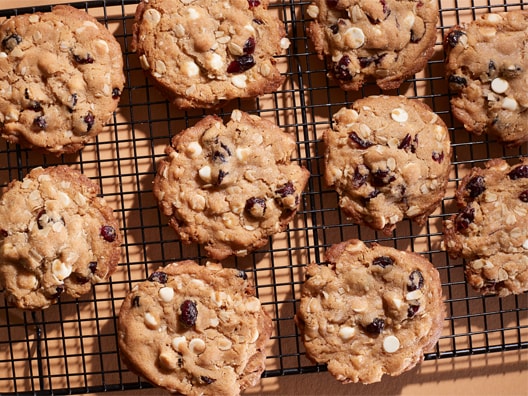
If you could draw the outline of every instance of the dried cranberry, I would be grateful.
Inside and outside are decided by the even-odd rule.
[[[116,87],[117,88],[113,88],[112,93],[112,98],[115,99],[119,99],[121,95],[121,91],[120,89]]]
[[[180,317],[180,321],[184,326],[189,327],[193,327],[196,322],[198,312],[197,308],[196,303],[190,300],[185,300],[180,307],[181,312]]]
[[[492,60],[490,60],[488,64],[488,75],[494,75],[497,69],[495,62]]]
[[[114,227],[107,225],[101,227],[100,234],[104,239],[105,241],[109,242],[113,242],[116,240],[117,236],[116,232],[114,228]]]
[[[83,120],[87,125],[87,132],[89,132],[93,126],[95,122],[95,118],[92,112],[90,111],[89,111]]]
[[[256,63],[252,55],[248,54],[247,55],[243,55],[234,60],[228,65],[227,72],[230,73],[238,73],[243,72],[252,68]]]
[[[460,76],[454,75],[450,75],[448,78],[448,82],[451,84],[452,88],[459,89],[467,86],[467,82],[466,78]]]
[[[55,293],[50,296],[50,298],[54,299],[59,297],[64,291],[65,289],[64,285],[60,285],[55,288]]]
[[[410,37],[410,42],[413,43],[419,43],[423,37],[424,35],[423,31],[422,34],[418,36],[414,30],[412,29],[411,28]]]
[[[374,190],[370,192],[367,196],[363,198],[363,201],[364,205],[367,205],[371,199],[372,199],[376,197],[381,193],[379,190],[375,189]]]
[[[243,279],[243,280],[247,280],[248,278],[247,273],[245,271],[241,270],[239,270],[237,274],[237,276]]]
[[[33,100],[31,100],[29,106],[30,109],[36,112],[39,112],[43,110],[43,109],[39,101]]]
[[[202,382],[208,385],[213,383],[217,380],[206,376],[201,376],[200,379]]]
[[[256,18],[252,20],[254,21],[253,22],[258,25],[262,25],[265,23],[260,19]]]
[[[377,58],[373,56],[371,57],[360,57],[358,58],[360,65],[361,68],[363,68],[367,67],[374,62]]]
[[[473,208],[467,207],[462,210],[462,211],[458,213],[455,219],[455,224],[457,231],[461,232],[462,231],[466,230],[469,226],[474,220],[474,215],[475,209]]]
[[[90,278],[88,277],[86,277],[80,274],[75,274],[74,277],[76,283],[79,284],[85,284],[89,282],[90,280]]]
[[[458,30],[452,30],[448,35],[446,40],[448,44],[452,47],[454,47],[459,43],[460,37],[461,37],[466,34],[462,31]]]
[[[46,213],[46,211],[47,210],[43,209],[38,212],[36,220],[38,229],[43,229],[48,222],[48,219],[44,220],[43,217]]]
[[[475,198],[482,194],[486,189],[485,183],[485,179],[481,176],[475,176],[469,180],[465,187],[468,191],[471,198]]]
[[[363,174],[359,171],[359,167],[355,169],[353,178],[352,182],[352,186],[356,189],[360,187],[366,183],[368,176]]]
[[[397,149],[401,149],[405,150],[410,147],[411,143],[411,135],[409,134],[407,134],[402,140],[399,145]]]
[[[394,262],[391,257],[385,256],[379,256],[373,260],[373,265],[376,265],[381,267],[384,268],[390,265],[392,265],[395,263]]]
[[[329,8],[336,8],[338,4],[338,0],[326,0],[326,3]]]
[[[366,326],[365,325],[365,329],[368,333],[375,334],[379,334],[383,331],[385,324],[384,320],[380,318],[375,318],[372,323],[371,323]]]
[[[217,186],[221,184],[225,177],[226,176],[228,175],[228,172],[226,172],[221,169],[219,169],[217,180],[216,179],[216,184]]]
[[[422,288],[424,284],[424,279],[422,273],[418,270],[414,270],[409,276],[407,287],[408,291],[412,291],[417,290]]]
[[[17,34],[11,34],[3,39],[2,42],[2,47],[8,52],[12,51],[16,46],[22,42],[22,37]]]
[[[256,42],[254,37],[249,37],[246,41],[243,46],[243,50],[244,54],[253,54],[255,49]]]
[[[76,63],[81,64],[92,64],[94,61],[94,59],[88,52],[85,57],[83,57],[79,55],[74,54],[73,57]]]
[[[348,81],[352,79],[352,76],[349,69],[348,70],[348,66],[351,62],[351,61],[348,55],[343,55],[340,60],[336,63],[333,69],[333,73],[335,77],[339,80]]]
[[[47,122],[44,116],[36,116],[33,121],[33,125],[34,125],[41,130],[45,130],[47,127]]]
[[[528,165],[522,165],[515,168],[508,173],[509,178],[512,180],[516,180],[520,178],[528,178]]]
[[[279,196],[283,198],[287,196],[291,195],[295,193],[295,188],[292,182],[290,181],[289,181],[281,187],[279,189],[275,190],[275,193],[279,195]]]
[[[372,146],[374,144],[373,143],[367,140],[365,140],[359,137],[356,132],[355,133],[354,131],[349,134],[349,138],[354,142],[361,148],[365,149]]]
[[[161,271],[155,271],[157,272],[153,272],[148,278],[149,281],[153,282],[157,282],[162,284],[166,284],[168,279],[168,275],[165,273]]]
[[[135,307],[140,307],[140,296],[138,295],[133,298],[132,305]]]
[[[417,147],[419,143],[418,142],[418,134],[414,136],[413,143],[411,145],[411,151],[412,153],[416,153]]]
[[[8,237],[8,235],[9,235],[7,230],[3,229],[0,229],[0,236],[4,238]]]
[[[434,151],[432,154],[432,159],[437,162],[440,163],[442,163],[444,159],[444,152],[439,153]]]
[[[74,92],[71,96],[69,101],[71,102],[70,113],[76,107],[78,100],[78,95],[75,93]]]
[[[89,270],[90,270],[92,274],[96,274],[95,273],[97,269],[97,262],[93,261],[95,262],[90,262],[89,265]]]
[[[407,317],[410,318],[414,317],[415,315],[418,311],[420,307],[419,305],[409,305],[407,313]]]
[[[394,175],[391,175],[389,170],[383,170],[379,169],[374,172],[372,172],[371,177],[372,177],[371,184],[376,187],[381,187],[389,184],[396,179]]]
[[[523,202],[527,202],[528,204],[528,190],[525,190],[519,194],[519,199]]]
[[[249,8],[251,9],[257,7],[261,4],[259,0],[248,0]]]
[[[248,213],[255,217],[261,217],[264,215],[266,208],[266,201],[264,198],[252,197],[248,199],[247,198],[245,205],[244,210]]]

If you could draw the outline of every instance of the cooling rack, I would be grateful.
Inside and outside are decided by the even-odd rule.
[[[450,93],[444,77],[444,53],[440,43],[447,30],[456,23],[472,20],[482,13],[528,8],[528,3],[493,0],[439,0],[440,14],[436,52],[423,71],[407,81],[400,89],[387,92],[422,99],[446,122],[452,137],[453,163],[448,192],[441,206],[422,227],[404,220],[390,237],[349,222],[337,207],[337,195],[322,182],[322,132],[329,127],[332,114],[360,97],[380,93],[375,85],[368,84],[358,93],[345,93],[327,78],[325,66],[315,55],[305,32],[308,24],[305,11],[310,1],[284,0],[271,3],[270,8],[283,20],[291,42],[289,51],[276,59],[287,81],[280,90],[257,99],[234,102],[216,113],[226,117],[235,107],[271,120],[297,138],[296,160],[308,168],[312,175],[303,196],[301,209],[286,231],[269,239],[268,245],[245,258],[228,259],[224,265],[245,269],[253,281],[265,308],[273,316],[274,328],[266,362],[265,377],[325,371],[325,365],[315,365],[306,358],[294,320],[303,279],[303,269],[308,263],[320,261],[326,248],[334,243],[354,237],[420,253],[435,264],[441,275],[447,313],[443,334],[435,349],[425,355],[428,360],[524,349],[528,348],[528,294],[503,298],[478,296],[465,282],[462,261],[449,259],[441,245],[441,221],[455,211],[454,190],[468,169],[498,157],[514,162],[518,157],[528,155],[527,144],[515,149],[506,149],[494,141],[470,136],[452,117],[449,107]],[[45,157],[5,142],[0,142],[0,185],[5,186],[11,179],[20,179],[34,167],[66,164],[78,169],[99,183],[103,197],[115,208],[124,236],[121,263],[110,281],[94,286],[91,293],[78,299],[64,298],[56,305],[42,312],[26,312],[7,306],[4,296],[0,294],[0,392],[7,394],[78,394],[94,392],[148,388],[148,383],[129,372],[120,360],[116,334],[116,319],[126,291],[159,267],[174,261],[189,259],[205,262],[205,252],[195,245],[181,245],[159,211],[152,195],[152,184],[157,164],[172,136],[204,116],[204,111],[179,112],[165,100],[144,75],[137,58],[130,48],[133,17],[137,1],[125,0],[83,1],[71,4],[95,16],[113,32],[122,46],[127,81],[118,109],[105,131],[79,154],[59,157]],[[0,11],[0,17],[50,10],[51,5]]]

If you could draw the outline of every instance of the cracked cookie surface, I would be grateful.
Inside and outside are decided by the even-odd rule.
[[[18,15],[5,20],[0,26],[0,135],[10,142],[37,149],[57,155],[76,152],[100,133],[116,108],[124,85],[122,53],[120,45],[108,29],[87,13],[69,6],[55,6],[51,12]]]
[[[249,252],[266,244],[269,236],[283,231],[294,216],[300,204],[300,198],[310,173],[291,158],[296,148],[295,138],[271,122],[235,109],[226,125],[218,116],[207,116],[194,126],[175,135],[170,146],[166,150],[167,158],[161,161],[154,183],[154,192],[162,212],[171,218],[169,224],[173,227],[182,241],[188,243],[194,242],[204,245],[207,254],[218,261],[232,255],[245,256]]]
[[[302,287],[300,306],[296,318],[307,354],[315,362],[327,365],[329,371],[336,379],[344,383],[356,382],[369,383],[378,382],[384,374],[395,376],[411,369],[423,359],[424,353],[433,348],[441,335],[445,313],[439,274],[430,262],[417,254],[375,244],[369,246],[358,240],[352,239],[329,247],[325,257],[326,261],[320,264],[312,263],[306,269],[306,279]]]
[[[274,57],[290,46],[282,22],[268,8],[268,0],[240,0],[223,1],[199,0],[192,1],[170,0],[151,0],[141,2],[138,6],[135,18],[133,47],[137,51],[142,67],[152,78],[155,83],[173,102],[177,107],[185,109],[218,107],[227,101],[239,98],[248,98],[275,91],[285,81],[276,66]]]
[[[422,102],[400,96],[372,96],[355,101],[350,108],[343,108],[334,114],[332,127],[324,132],[323,137],[325,145],[325,181],[330,187],[335,188],[339,195],[339,205],[354,222],[368,225],[374,229],[390,233],[403,218],[409,218],[423,225],[427,218],[438,206],[445,193],[450,169],[451,153],[449,133],[443,121]]]
[[[314,19],[309,26],[308,33],[320,58],[326,59],[329,67],[329,73],[344,90],[358,90],[367,80],[375,80],[378,86],[385,90],[398,88],[404,80],[422,69],[433,54],[436,37],[436,26],[438,19],[438,6],[436,1],[428,0],[381,0],[377,1],[367,0],[315,0],[306,9],[307,16]]]
[[[528,158],[522,158],[519,164],[511,165],[501,159],[495,159],[487,162],[485,168],[475,167],[465,176],[456,192],[457,203],[461,210],[444,222],[445,247],[452,258],[463,257],[466,261],[465,273],[467,281],[477,290],[484,294],[496,294],[503,296],[522,293],[528,290],[528,231],[526,227],[526,221],[528,214]]]
[[[135,285],[126,296],[119,313],[118,340],[121,355],[128,368],[161,388],[186,395],[238,395],[243,390],[258,383],[265,366],[265,346],[272,332],[272,321],[261,305],[243,271],[223,267],[218,263],[209,262],[203,267],[190,260],[168,265],[151,274],[148,280]]]
[[[98,197],[99,189],[97,184],[74,169],[62,165],[55,167],[35,168],[21,181],[11,181],[0,199],[0,283],[5,290],[9,303],[22,309],[43,309],[56,302],[62,294],[78,297],[89,292],[93,284],[106,281],[114,271],[120,258],[121,236],[118,223],[112,211],[103,198]]]

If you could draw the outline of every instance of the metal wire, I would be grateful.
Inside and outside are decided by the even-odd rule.
[[[312,175],[304,195],[301,209],[287,231],[270,239],[269,244],[246,258],[229,260],[225,263],[248,271],[265,308],[272,314],[275,326],[264,377],[326,371],[326,366],[315,365],[306,358],[293,318],[299,301],[304,268],[308,263],[321,261],[325,249],[334,243],[353,237],[419,252],[435,264],[441,275],[448,317],[444,332],[435,350],[426,355],[426,360],[448,358],[528,348],[528,294],[503,298],[479,296],[464,281],[463,261],[450,260],[441,248],[441,220],[455,211],[452,192],[467,169],[496,157],[512,160],[528,154],[526,144],[516,149],[507,149],[493,141],[470,136],[452,117],[449,107],[450,93],[444,79],[442,37],[453,24],[474,18],[484,12],[526,8],[528,3],[486,2],[459,0],[453,3],[440,0],[440,21],[437,51],[424,70],[397,90],[389,92],[423,100],[447,123],[452,138],[453,164],[450,192],[423,228],[404,220],[390,237],[349,222],[337,207],[336,193],[326,187],[323,179],[321,132],[330,126],[332,114],[362,96],[381,93],[374,84],[366,84],[359,93],[344,93],[328,78],[324,63],[317,58],[305,33],[309,22],[305,17],[309,1],[283,0],[271,5],[285,23],[291,43],[288,53],[276,59],[283,66],[286,84],[277,92],[252,101],[238,101],[217,112],[223,117],[236,107],[271,119],[297,138],[297,160],[308,168]],[[6,186],[11,179],[20,179],[36,166],[67,164],[77,168],[99,183],[102,194],[114,207],[124,235],[123,257],[117,272],[109,282],[94,286],[91,293],[79,299],[63,299],[56,305],[42,312],[23,312],[8,306],[3,296],[0,305],[0,393],[5,394],[70,394],[147,388],[152,386],[129,372],[120,360],[117,346],[116,319],[126,291],[161,265],[184,259],[205,260],[203,252],[199,247],[180,244],[159,211],[152,195],[151,183],[164,148],[175,133],[193,124],[204,115],[204,111],[181,112],[173,108],[149,82],[130,48],[131,30],[137,0],[107,0],[75,3],[75,7],[84,9],[112,29],[122,47],[127,81],[118,110],[107,130],[79,154],[49,158],[0,141],[0,185]],[[0,11],[0,17],[51,10],[51,5]]]

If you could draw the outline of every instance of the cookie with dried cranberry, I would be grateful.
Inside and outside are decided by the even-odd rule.
[[[308,28],[308,34],[320,58],[327,60],[330,76],[334,78],[344,90],[359,90],[366,81],[374,80],[381,89],[386,90],[398,88],[404,80],[423,69],[433,52],[436,39],[436,26],[439,14],[437,2],[432,0],[415,1],[411,0],[313,0],[306,10],[306,14],[313,19]]]
[[[295,319],[301,331],[301,338],[309,358],[320,364],[327,364],[328,369],[335,378],[343,383],[360,382],[367,384],[380,381],[384,374],[395,376],[413,368],[424,358],[424,353],[432,349],[441,335],[445,313],[439,273],[428,260],[417,254],[375,244],[369,246],[358,240],[352,239],[329,247],[325,255],[325,263],[311,263],[306,269],[306,279],[302,286],[300,306]]]
[[[245,273],[236,269],[224,268],[218,263],[209,262],[203,267],[192,261],[183,261],[168,265],[151,274],[148,280],[136,284],[128,293],[120,309],[118,325],[118,343],[122,359],[130,370],[159,387],[174,393],[189,395],[238,395],[241,391],[258,383],[265,366],[265,348],[272,331],[272,321],[261,305]]]
[[[528,141],[528,57],[522,49],[528,40],[528,11],[517,10],[507,12],[486,14],[474,21],[454,27],[446,36],[444,45],[447,53],[446,70],[450,87],[456,94],[451,100],[453,114],[462,122],[467,130],[476,135],[486,133],[491,137],[509,146],[517,146]]]
[[[133,47],[137,52],[142,67],[160,89],[180,109],[219,107],[227,101],[239,98],[250,98],[275,91],[284,81],[274,58],[290,46],[286,37],[283,23],[268,8],[268,0],[237,0],[223,1],[199,0],[191,1],[169,0],[143,0],[136,9],[133,39]]]
[[[61,165],[55,167],[35,168],[20,181],[12,181],[5,189],[0,199],[0,285],[5,291],[8,303],[22,309],[34,310],[43,309],[55,303],[63,294],[78,297],[89,292],[94,284],[106,281],[114,271],[120,258],[121,236],[118,223],[110,207],[103,198],[99,197],[99,187],[94,181],[68,166]]]
[[[0,26],[0,135],[10,142],[57,155],[76,152],[81,149],[101,132],[117,106],[124,84],[122,53],[120,45],[109,30],[86,12],[64,5],[53,7],[51,12],[18,15],[4,21]]]
[[[512,165],[501,159],[495,159],[486,163],[485,168],[475,167],[463,178],[456,192],[456,200],[460,210],[444,222],[444,240],[446,248],[452,258],[465,258],[465,272],[468,283],[483,294],[496,294],[500,296],[523,293],[528,290],[528,231],[526,224],[528,213],[528,158],[522,158],[518,164]]]
[[[451,151],[449,134],[445,123],[421,101],[394,96],[372,96],[355,101],[350,108],[342,108],[333,115],[333,126],[324,132],[323,137],[325,145],[325,168],[324,177],[327,184],[339,193],[339,205],[352,221],[366,225],[389,234],[403,218],[409,218],[421,225],[438,206],[445,193],[449,175]]]
[[[291,158],[296,148],[295,138],[268,120],[235,109],[225,124],[219,117],[210,115],[199,121],[196,125],[177,134],[166,149],[167,157],[161,161],[154,183],[154,192],[162,212],[170,218],[169,225],[173,227],[183,242],[203,244],[209,257],[220,260],[232,255],[243,256],[267,243],[268,237],[284,230],[293,218],[300,204],[301,195],[310,173]]]

